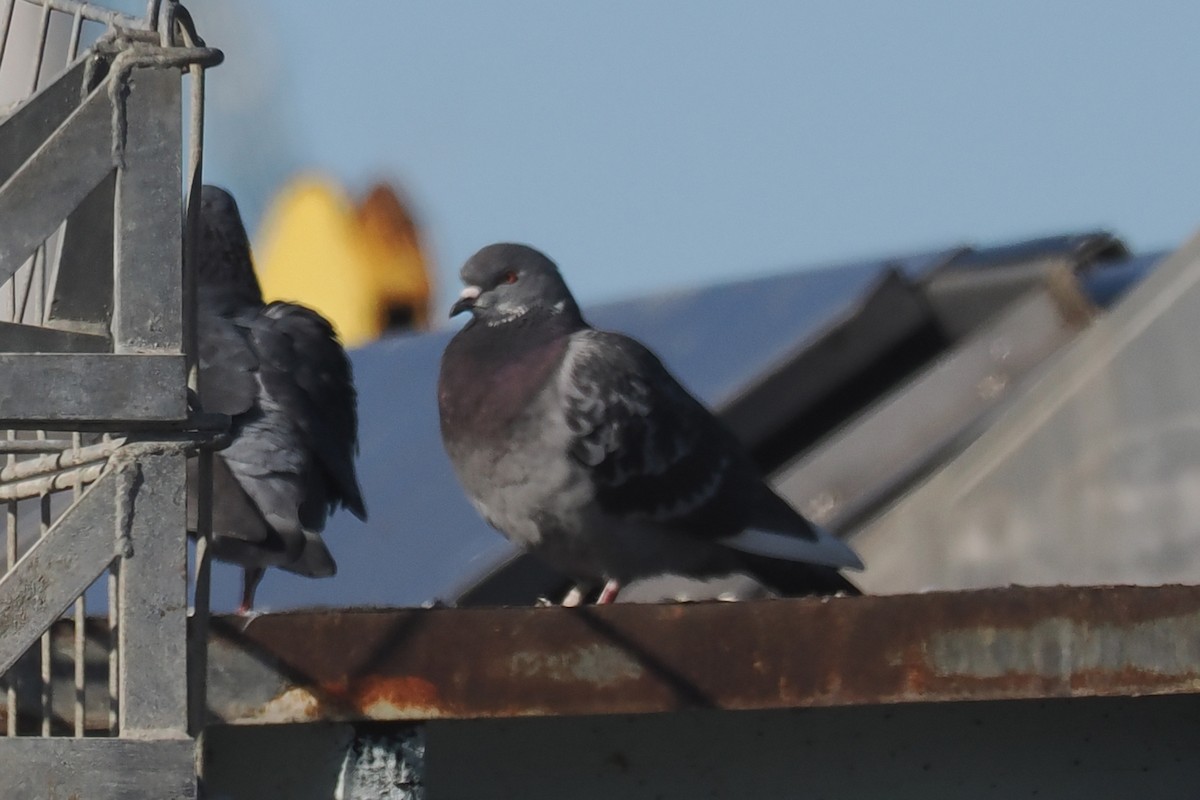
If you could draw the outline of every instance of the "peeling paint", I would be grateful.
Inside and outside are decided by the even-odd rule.
[[[609,686],[623,681],[639,679],[645,670],[626,653],[616,647],[594,644],[557,653],[522,651],[510,655],[509,663],[512,674],[527,678],[540,677],[555,681],[585,681],[602,687]]]
[[[929,643],[927,663],[936,674],[943,676],[969,676],[974,679],[996,679],[1015,676],[1028,676],[1069,681],[1073,675],[1088,673],[1135,676],[1142,682],[1160,679],[1200,681],[1200,614],[1192,613],[1121,626],[1053,617],[1024,628],[1004,627],[971,628],[937,633]]]
[[[346,753],[334,795],[334,800],[425,800],[425,740],[423,728],[415,727],[394,734],[375,736],[364,736],[356,739]]]
[[[279,723],[316,720],[320,717],[321,704],[319,698],[305,687],[292,687],[266,704],[256,709],[246,716],[249,721],[260,723]]]

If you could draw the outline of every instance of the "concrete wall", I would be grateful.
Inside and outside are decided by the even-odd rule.
[[[418,785],[399,780],[354,791],[343,776],[345,763],[363,763],[363,742],[401,742],[405,727],[324,724],[213,729],[206,736],[204,751],[205,796],[213,800],[268,800],[272,798],[366,800],[468,798],[472,800],[661,800],[707,798],[758,800],[798,797],[820,800],[965,798],[983,800],[1016,798],[1191,797],[1200,783],[1200,760],[1195,758],[1200,696],[934,704],[761,712],[693,712],[658,715],[429,722],[424,727],[425,755]],[[382,775],[402,774],[381,750],[369,758]]]

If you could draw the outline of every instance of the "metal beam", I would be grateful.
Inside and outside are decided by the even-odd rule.
[[[722,709],[785,708],[1192,693],[1200,683],[1200,587],[1158,587],[1005,589],[907,596],[619,606],[574,611],[555,608],[316,611],[214,619],[209,658],[209,721],[245,725],[342,720],[350,722],[652,712],[695,706]],[[88,731],[107,731],[107,622],[99,618],[87,622]],[[20,711],[36,716],[41,706],[36,681],[17,678]],[[68,658],[73,646],[71,622],[63,620],[51,628],[56,657]],[[70,675],[56,675],[55,714],[71,715]]]
[[[119,739],[42,738],[21,737],[7,739],[0,743],[0,774],[4,776],[4,800],[46,800],[50,798],[86,798],[90,800],[125,800],[132,797],[160,800],[194,800],[196,793],[193,764],[195,757],[195,744],[189,740],[138,741]]]
[[[90,56],[80,59],[67,71],[19,106],[0,126],[0,185],[8,180],[17,170],[54,132],[80,104],[85,74]]]
[[[8,427],[26,428],[35,423],[52,423],[82,421],[142,422],[153,421],[179,421],[186,418],[186,378],[183,355],[61,354],[57,353],[17,354],[0,353],[0,422]]]
[[[61,327],[109,335],[113,303],[113,265],[115,173],[110,173],[81,203],[67,218],[52,278],[46,322]]]
[[[1200,686],[1200,587],[1020,588],[897,596],[564,608],[415,609],[294,613],[214,620],[208,698],[213,717],[235,723],[436,719],[662,712],[691,708],[736,710],[929,702],[1188,693]]]
[[[187,616],[186,482],[184,454],[144,455],[118,468],[117,476],[125,475],[131,490],[129,513],[131,554],[122,560],[120,574],[120,622],[118,632],[120,659],[120,729],[123,736],[157,738],[187,735]]]
[[[124,164],[117,174],[115,219],[118,233],[115,244],[114,305],[112,327],[116,352],[182,351],[182,176],[181,155],[182,121],[179,73],[173,69],[134,69],[128,79],[130,91],[126,101],[127,125],[123,150]]]
[[[71,509],[64,513],[45,536],[37,541],[12,569],[0,577],[0,674],[6,671],[104,570],[114,557],[113,516],[114,512],[113,491],[115,481],[109,476],[95,482]]]
[[[108,337],[97,335],[0,321],[0,352],[11,353],[101,353],[111,349]]]
[[[107,81],[96,88],[68,118],[0,188],[0,219],[4,220],[4,235],[0,240],[0,285],[8,280],[39,244],[45,241],[83,200],[112,170],[112,105],[107,95]]]

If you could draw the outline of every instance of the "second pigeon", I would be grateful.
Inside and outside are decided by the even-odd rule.
[[[461,484],[483,517],[512,541],[532,551],[586,588],[603,585],[598,602],[612,602],[623,583],[668,573],[700,577],[742,571],[793,594],[799,585],[814,592],[855,591],[836,570],[863,566],[848,545],[807,521],[764,482],[744,449],[724,424],[686,391],[651,352],[630,337],[589,327],[554,263],[538,250],[518,244],[495,244],[478,251],[461,269],[464,288],[450,315],[469,311],[474,317],[450,341],[443,356],[438,387],[442,439]]]
[[[218,187],[203,186],[196,263],[200,402],[205,411],[227,414],[232,418],[231,443],[213,458],[213,545],[215,557],[241,565],[245,571],[240,611],[249,611],[266,566],[274,566],[313,578],[333,575],[337,566],[320,536],[328,515],[340,504],[365,521],[367,513],[355,475],[354,458],[357,448],[357,404],[350,364],[329,323],[315,311],[289,302],[264,303],[252,265],[248,239],[234,198]],[[189,464],[190,499],[195,498],[195,462]],[[195,526],[195,503],[189,509],[190,525]]]

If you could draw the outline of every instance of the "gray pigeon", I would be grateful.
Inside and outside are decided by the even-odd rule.
[[[465,287],[450,316],[469,310],[474,317],[451,339],[442,358],[438,392],[442,439],[457,475],[472,503],[491,525],[585,587],[603,586],[598,602],[611,602],[622,584],[662,573],[701,577],[735,573],[752,574],[785,594],[857,590],[836,569],[863,567],[857,555],[842,541],[809,523],[765,483],[736,437],[679,383],[647,348],[625,335],[592,329],[585,321],[554,263],[537,250],[518,244],[495,244],[478,251],[461,269]],[[579,602],[583,592],[574,591],[568,602]]]
[[[219,559],[239,564],[245,569],[240,611],[252,609],[255,591],[268,565],[311,577],[333,576],[337,564],[319,536],[329,514],[340,504],[365,521],[366,511],[355,474],[354,457],[357,450],[357,408],[350,363],[330,324],[318,312],[287,302],[264,303],[252,265],[248,239],[235,200],[223,189],[207,185],[202,188],[199,236],[196,255],[200,406],[206,411],[227,414],[232,418],[231,443],[213,458],[213,553]],[[188,466],[192,487],[196,479],[194,462]],[[189,508],[190,523],[195,526],[195,506]]]

